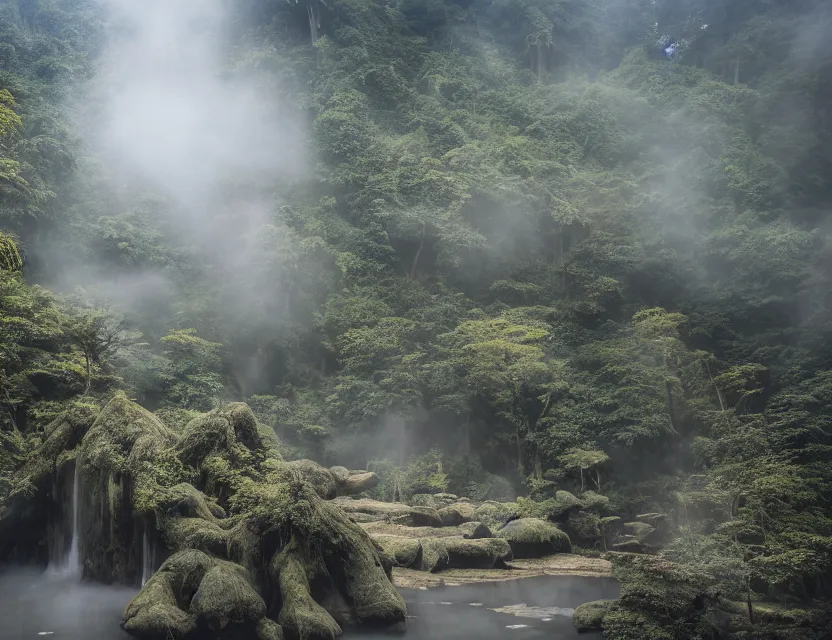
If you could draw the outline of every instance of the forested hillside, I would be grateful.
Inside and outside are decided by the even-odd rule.
[[[716,622],[702,600],[662,610],[663,588],[684,600],[687,588],[731,601],[769,601],[758,634],[735,637],[826,638],[819,617],[832,594],[832,233],[832,7],[822,0],[249,0],[230,3],[149,2],[141,11],[115,0],[0,0],[0,405],[0,482],[33,451],[47,422],[71,405],[100,405],[118,389],[174,425],[229,401],[245,400],[263,424],[275,428],[286,456],[377,471],[383,480],[373,495],[389,500],[445,490],[474,499],[514,500],[538,517],[559,512],[558,489],[597,505],[587,521],[586,546],[600,546],[602,525],[650,512],[669,515],[674,538],[661,553],[675,568],[630,593],[629,610],[607,621],[612,638],[705,638]],[[170,81],[157,85],[153,69],[167,68],[146,33],[168,33],[188,28],[194,40],[158,45],[170,59]],[[623,567],[624,582],[644,568]]]

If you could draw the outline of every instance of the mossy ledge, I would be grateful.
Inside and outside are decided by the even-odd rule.
[[[77,465],[80,488],[80,551],[85,579],[139,585],[142,575],[143,540],[151,540],[162,563],[124,612],[123,628],[134,636],[151,640],[249,637],[272,640],[286,636],[312,640],[334,638],[346,622],[380,627],[404,622],[406,605],[391,582],[392,559],[336,504],[324,499],[374,481],[368,477],[354,478],[309,462],[287,463],[282,460],[271,433],[262,430],[246,404],[234,403],[192,420],[180,435],[152,414],[119,393],[101,411],[63,416],[54,422],[40,448],[14,478],[13,488],[0,515],[0,561],[44,561],[43,542],[64,506],[61,499]],[[26,538],[12,536],[13,531],[28,531]]]

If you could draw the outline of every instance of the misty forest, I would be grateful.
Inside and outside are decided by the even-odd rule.
[[[409,628],[405,588],[437,581],[497,580],[509,575],[579,574],[615,577],[621,597],[585,603],[569,624],[611,640],[824,639],[832,628],[832,228],[832,5],[819,0],[0,0],[0,566],[64,567],[85,582],[135,587],[121,623],[125,632],[147,640],[227,638],[328,640],[359,626]]]

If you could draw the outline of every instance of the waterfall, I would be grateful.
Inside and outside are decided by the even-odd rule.
[[[71,502],[71,511],[72,515],[71,526],[71,540],[68,555],[65,555],[65,548],[61,542],[63,537],[58,533],[57,542],[50,547],[50,555],[55,554],[51,559],[47,570],[49,574],[69,577],[81,575],[81,565],[79,545],[80,521],[80,461],[76,460],[74,473]]]
[[[143,587],[155,571],[155,547],[149,540],[146,529],[143,533],[142,550],[142,575],[141,584]]]
[[[79,482],[80,472],[79,474],[80,461],[76,459],[73,484],[72,505],[72,533],[70,549],[67,564],[67,573],[72,574],[80,573],[81,567],[79,549],[79,531],[80,527],[79,514]]]
[[[318,38],[318,31],[320,28],[320,17],[317,8],[311,1],[307,6],[308,17],[310,28],[311,42],[314,44]]]

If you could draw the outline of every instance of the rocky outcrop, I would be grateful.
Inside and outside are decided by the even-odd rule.
[[[33,461],[18,472],[0,521],[0,561],[33,554],[46,534],[54,488],[77,467],[80,481],[80,551],[85,576],[99,581],[138,584],[141,577],[143,538],[150,538],[163,563],[125,610],[123,626],[129,633],[144,639],[254,638],[274,640],[283,636],[327,640],[340,634],[340,619],[373,626],[404,622],[407,608],[389,578],[393,559],[335,503],[324,498],[374,481],[366,476],[325,469],[308,460],[287,463],[281,459],[269,430],[262,429],[247,406],[237,402],[192,420],[180,435],[124,396],[119,394],[96,415],[65,417],[53,424]],[[442,524],[434,510],[422,515],[426,522]],[[27,530],[29,542],[8,532]]]
[[[475,519],[485,524],[493,530],[500,527],[511,520],[515,519],[519,516],[517,503],[505,503],[490,501],[484,502],[475,509]]]
[[[339,506],[346,512],[356,517],[356,521],[364,522],[385,521],[406,526],[421,527],[443,527],[443,521],[436,510],[429,507],[410,506],[402,503],[389,503],[368,499],[337,498],[333,502]]]
[[[392,535],[380,534],[372,537],[383,548],[383,552],[394,560],[394,566],[408,568],[421,565],[422,557],[422,545],[419,539]]]
[[[520,558],[532,558],[559,553],[570,553],[571,545],[568,535],[549,522],[535,518],[522,518],[510,522],[496,532],[496,536],[507,541],[515,557]]]
[[[463,523],[475,520],[476,516],[476,511],[473,505],[469,502],[456,502],[456,503],[443,507],[437,510],[444,526],[457,526]]]
[[[505,540],[495,538],[485,539],[472,539],[444,538],[443,541],[448,555],[448,568],[476,569],[506,568],[506,563],[512,560],[513,556],[511,548]]]

